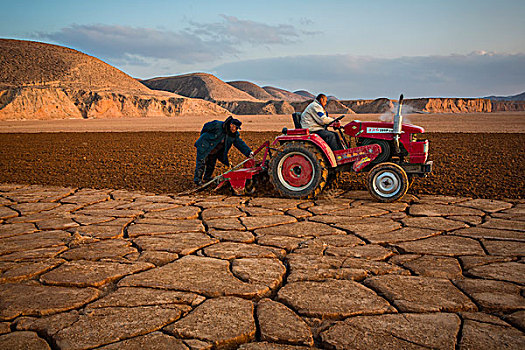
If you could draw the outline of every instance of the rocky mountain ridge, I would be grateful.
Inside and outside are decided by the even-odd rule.
[[[198,98],[214,102],[217,101],[259,101],[255,97],[228,84],[211,74],[205,73],[192,73],[182,75],[167,77],[158,77],[141,81],[143,84],[151,89],[170,92],[187,97]]]
[[[88,89],[94,91],[104,90],[131,93],[152,93],[152,91],[123,72],[96,58],[72,49],[60,46],[38,42],[6,39],[0,39],[0,89],[5,89],[27,87],[79,89]]]
[[[4,39],[0,39],[0,119],[58,119],[83,118],[156,117],[161,116],[170,117],[192,114],[228,115],[228,111],[213,103],[199,99],[191,99],[176,94],[151,90],[125,73],[95,58],[69,48],[37,42]]]
[[[492,104],[490,100],[486,99],[477,99],[455,98],[420,98],[416,99],[411,99],[405,100],[404,104],[411,107],[416,111],[432,113],[467,113],[492,112]]]
[[[519,94],[510,96],[491,96],[485,97],[483,98],[489,99],[493,101],[525,101],[525,92]]]
[[[259,101],[255,102],[251,101],[218,101],[217,104],[222,107],[234,114],[241,115],[262,115],[285,114],[293,114],[296,110],[292,104],[286,101]]]
[[[247,81],[233,81],[227,83],[208,73],[200,72],[168,77],[159,77],[140,81],[150,88],[175,93],[186,97],[197,98],[213,102],[234,114],[244,115],[290,114],[297,110],[290,104],[297,103],[302,103],[312,100],[305,96],[282,89],[268,86],[262,87]],[[344,113],[348,109],[344,108],[336,113]]]
[[[301,102],[310,100],[311,99],[307,97],[300,94],[298,94],[282,89],[274,87],[268,86],[266,86],[262,88],[276,99],[279,100],[284,100],[290,102]]]
[[[255,98],[259,100],[265,101],[269,101],[275,98],[267,92],[261,87],[253,83],[246,81],[232,81],[227,83],[235,88],[245,92],[249,94]]]
[[[525,111],[525,101],[491,101],[492,105],[492,112],[512,112]]]
[[[248,81],[234,81],[227,83],[209,73],[193,73],[168,77],[158,77],[140,81],[94,57],[69,48],[38,42],[4,39],[0,39],[0,119],[48,119],[146,117],[174,117],[182,115],[202,115],[225,116],[229,114],[243,115],[286,114],[303,111],[316,95],[304,90],[291,91],[270,86],[261,87]],[[525,111],[525,101],[519,101],[522,94],[505,98],[422,98],[404,100],[411,112],[432,113],[469,113],[515,111]],[[384,98],[372,100],[338,100],[332,96],[327,107],[330,114],[381,113],[392,111],[397,101]]]
[[[382,113],[393,110],[394,106],[393,102],[389,99],[385,98],[380,98],[373,100],[341,100],[340,102],[345,106],[351,109],[357,113]]]
[[[336,100],[328,100],[327,104],[325,108],[329,114],[355,114],[355,112],[350,108],[344,105],[342,101]],[[297,102],[291,103],[296,112],[300,112],[304,111],[307,106],[313,101],[311,100],[303,102]]]
[[[146,117],[174,117],[182,115],[200,115],[205,114],[217,116],[226,116],[228,111],[211,102],[195,99],[191,99],[169,94],[163,95],[134,94],[106,91],[73,90],[61,88],[24,87],[16,89],[8,89],[0,91],[0,119],[60,119]]]
[[[315,99],[316,96],[309,92],[305,90],[297,90],[299,91],[295,91],[294,93],[305,97],[311,100]]]
[[[211,74],[203,73],[192,73],[179,76],[164,78],[154,78],[142,82],[152,89],[162,85],[161,89],[190,97],[197,97],[214,102],[234,114],[262,115],[269,114],[288,114],[295,111],[301,112],[316,96],[305,90],[300,90],[293,92],[270,86],[261,87],[251,82],[245,81],[234,81],[226,83]],[[405,105],[410,112],[421,113],[483,113],[495,111],[525,111],[525,102],[517,101],[494,101],[484,98],[417,98],[415,99],[405,99]],[[381,113],[392,111],[397,101],[386,98],[380,98],[373,100],[338,100],[332,96],[327,107],[327,111],[332,114]],[[173,84],[169,85],[169,81],[177,81],[177,85]],[[246,99],[246,94],[250,96]]]

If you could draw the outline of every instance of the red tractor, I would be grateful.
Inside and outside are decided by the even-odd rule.
[[[345,149],[333,151],[321,137],[315,134],[310,134],[308,129],[301,129],[299,112],[293,115],[295,129],[283,129],[283,134],[277,137],[273,144],[283,146],[270,160],[268,169],[271,182],[282,196],[294,198],[316,197],[323,189],[332,175],[342,171],[368,172],[367,187],[372,197],[383,202],[391,202],[403,197],[415,176],[426,176],[432,169],[432,161],[427,161],[429,145],[428,140],[419,140],[420,135],[425,131],[422,127],[402,123],[401,109],[403,98],[401,94],[399,101],[398,109],[393,122],[363,122],[355,120],[337,129],[341,137]],[[333,121],[338,121],[345,116],[341,116]],[[355,147],[351,147],[352,141]]]
[[[432,171],[432,161],[427,161],[429,141],[418,138],[425,130],[415,125],[402,124],[401,108],[403,99],[401,94],[397,112],[392,122],[363,122],[355,120],[337,129],[341,137],[345,149],[333,151],[323,139],[316,134],[310,134],[308,129],[301,129],[300,113],[293,113],[295,129],[283,129],[283,133],[275,139],[272,145],[267,141],[254,151],[255,156],[263,152],[262,160],[248,158],[227,172],[218,176],[199,188],[183,194],[189,194],[213,184],[218,184],[218,188],[229,183],[236,194],[255,193],[257,179],[266,179],[269,172],[270,181],[282,196],[293,198],[315,198],[323,189],[331,176],[343,171],[368,172],[367,187],[372,197],[383,202],[392,202],[404,196],[414,177],[425,176]],[[338,121],[345,116],[341,116],[332,122]]]

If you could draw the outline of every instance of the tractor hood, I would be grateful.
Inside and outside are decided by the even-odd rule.
[[[344,130],[345,134],[352,136],[360,136],[363,134],[386,134],[393,135],[393,122],[384,122],[364,121],[354,120],[344,126]],[[402,132],[411,134],[416,133],[424,133],[424,128],[415,125],[409,124],[402,124]]]

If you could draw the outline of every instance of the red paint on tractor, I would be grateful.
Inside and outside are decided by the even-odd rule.
[[[286,158],[283,163],[281,172],[284,180],[289,184],[294,187],[301,187],[307,185],[311,181],[313,174],[313,168],[311,163],[302,155],[295,154]]]

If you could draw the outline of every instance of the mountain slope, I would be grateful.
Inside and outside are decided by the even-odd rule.
[[[152,92],[130,76],[98,59],[75,50],[60,46],[37,42],[5,39],[0,39],[0,88],[8,88],[28,86],[51,87],[97,90],[108,90],[124,92],[134,92],[147,93]]]
[[[255,98],[264,101],[274,100],[275,98],[259,86],[253,83],[246,81],[232,81],[227,83],[236,88],[249,94]]]
[[[493,96],[483,97],[494,101],[525,101],[525,92],[519,94],[511,96]]]
[[[172,116],[195,114],[226,115],[228,111],[210,102],[197,99],[190,99],[171,93],[151,90],[132,77],[98,59],[75,50],[59,46],[37,42],[5,39],[0,39],[0,119],[47,119],[80,118],[103,118]]]
[[[301,102],[310,100],[310,98],[282,89],[277,88],[269,86],[266,86],[262,88],[268,93],[278,100],[283,100],[289,102]]]
[[[218,78],[210,74],[204,73],[192,73],[183,75],[168,77],[159,77],[140,81],[151,89],[167,91],[176,93],[183,96],[202,99],[210,101],[259,101],[247,93],[236,88],[224,82]]]
[[[311,100],[315,99],[316,97],[316,96],[309,92],[305,90],[297,90],[299,91],[295,91],[294,94],[297,94],[305,97]]]

